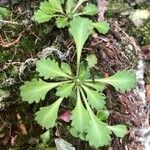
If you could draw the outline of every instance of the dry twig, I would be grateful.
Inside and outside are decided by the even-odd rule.
[[[7,48],[12,46],[19,42],[19,41],[22,36],[23,32],[21,32],[17,39],[13,40],[12,42],[8,42],[6,43],[0,35],[0,44],[2,47]]]
[[[7,24],[13,24],[18,25],[19,23],[11,21],[4,20],[0,19],[0,23]]]

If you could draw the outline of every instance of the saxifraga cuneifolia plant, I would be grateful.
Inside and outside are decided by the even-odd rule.
[[[47,93],[51,90],[55,88],[56,90],[56,96],[57,100],[53,103],[45,107],[41,107],[39,111],[35,115],[35,119],[37,122],[39,124],[48,131],[55,126],[59,108],[61,104],[64,99],[72,99],[72,95],[75,95],[76,104],[71,112],[70,132],[73,136],[82,140],[88,141],[90,146],[94,146],[96,148],[108,145],[111,140],[111,134],[114,133],[118,137],[123,138],[127,133],[127,129],[125,125],[120,124],[111,126],[107,124],[107,119],[109,114],[105,107],[105,95],[102,93],[105,88],[107,84],[112,85],[117,91],[122,92],[129,91],[134,87],[136,83],[136,79],[135,74],[132,70],[127,70],[119,71],[115,74],[109,77],[105,78],[99,77],[91,78],[90,69],[95,66],[97,62],[95,55],[88,55],[86,59],[87,64],[84,60],[80,61],[83,47],[90,34],[91,34],[95,27],[93,25],[92,21],[87,18],[83,18],[78,16],[73,18],[70,22],[69,32],[74,39],[76,45],[77,57],[77,61],[76,74],[73,74],[71,67],[69,64],[63,62],[59,65],[55,59],[43,58],[37,61],[36,66],[36,70],[39,74],[40,80],[35,78],[30,81],[25,82],[25,84],[20,87],[22,100],[26,101],[30,104],[35,102],[39,104],[40,100],[44,100]],[[54,82],[46,82],[46,80],[51,80]],[[45,80],[40,79],[42,78]]]

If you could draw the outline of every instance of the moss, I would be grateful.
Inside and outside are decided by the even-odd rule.
[[[107,6],[107,10],[106,14],[108,17],[112,17],[116,14],[119,14],[121,12],[128,11],[130,8],[131,10],[131,8],[128,3],[123,0],[117,0],[111,1],[113,0],[108,0]]]
[[[0,54],[0,64],[1,64],[8,61],[8,60],[12,58],[12,55],[9,50],[6,50],[2,51],[1,49]]]
[[[42,25],[37,25],[35,26],[31,29],[32,33],[30,33],[30,31],[27,33],[26,34],[24,37],[22,37],[21,41],[19,43],[19,49],[20,47],[23,51],[24,49],[24,52],[33,52],[38,50],[42,48],[45,42],[45,46],[47,43],[46,43],[48,36],[49,38],[48,34],[51,32],[52,28],[49,24],[40,24]]]
[[[150,2],[147,1],[147,2],[140,3],[139,7],[137,8],[142,9],[149,9],[150,11]]]
[[[131,32],[137,36],[135,37],[138,37],[141,42],[142,45],[146,45],[150,44],[150,17],[145,23],[143,27],[135,28],[133,27]]]
[[[43,45],[39,42],[36,43],[36,40],[34,36],[25,36],[20,40],[19,45],[18,47],[26,53],[29,52],[34,52],[35,51]]]

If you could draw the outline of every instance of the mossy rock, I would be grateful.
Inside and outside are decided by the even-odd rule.
[[[119,13],[127,11],[131,9],[131,5],[130,7],[129,4],[123,0],[117,0],[111,1],[113,0],[108,0],[107,5],[107,10],[106,14],[108,17],[112,17],[116,14],[120,14]]]
[[[141,42],[142,45],[146,45],[150,44],[150,17],[145,23],[143,27],[135,28],[133,26],[132,30],[135,35],[139,38],[140,38]]]

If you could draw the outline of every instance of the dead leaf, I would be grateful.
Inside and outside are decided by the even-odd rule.
[[[7,48],[13,46],[18,43],[21,37],[22,37],[22,33],[18,36],[19,37],[14,40],[11,40],[11,42],[7,41],[7,42],[4,41],[2,37],[0,37],[0,45],[5,48]]]
[[[25,126],[22,122],[20,114],[17,114],[17,118],[19,122],[19,127],[21,131],[21,132],[23,135],[27,135],[27,130]]]
[[[108,78],[109,76],[108,72],[107,74],[106,72],[104,75],[105,78]]]
[[[11,145],[13,146],[15,143],[17,136],[16,134],[14,137],[11,137]]]
[[[69,121],[70,123],[71,117],[71,113],[68,109],[68,111],[66,111],[58,117],[59,119],[63,120],[63,121],[68,123]]]

